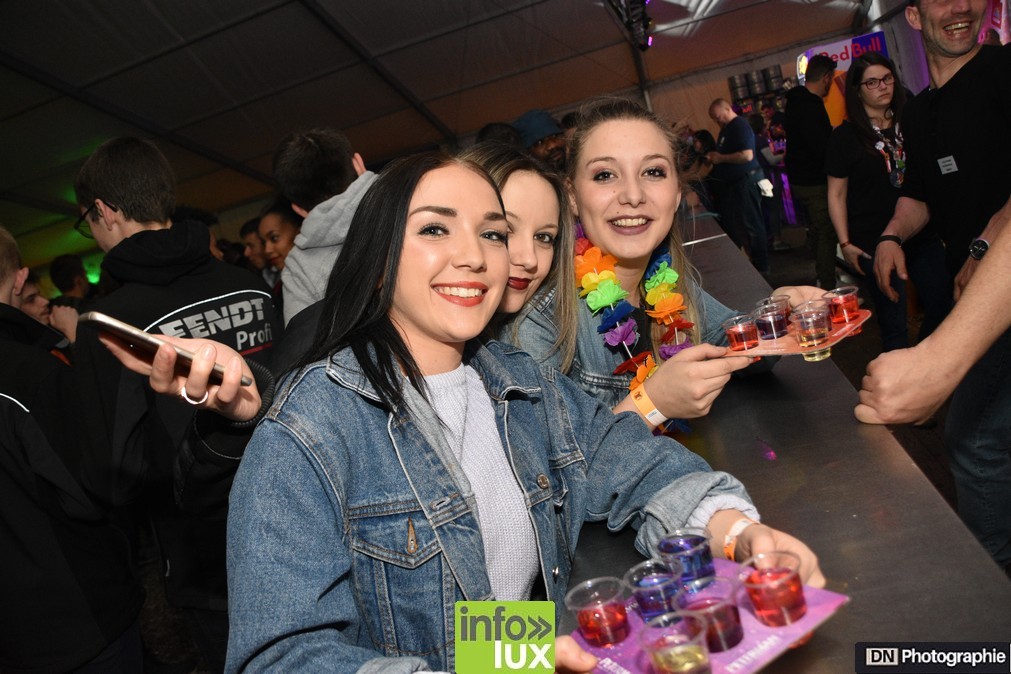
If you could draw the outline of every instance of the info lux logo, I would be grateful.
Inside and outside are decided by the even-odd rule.
[[[455,605],[455,668],[458,674],[482,674],[501,671],[540,672],[551,674],[554,670],[555,604],[549,601],[504,602],[492,601],[459,601]]]

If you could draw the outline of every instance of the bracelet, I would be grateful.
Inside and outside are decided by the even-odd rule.
[[[881,244],[880,243],[888,241],[896,243],[901,247],[903,244],[902,238],[896,235],[883,235],[878,238],[877,244]]]
[[[657,427],[669,419],[658,410],[645,390],[642,383],[630,392],[632,397],[638,411],[652,424]]]
[[[841,249],[845,249],[845,248],[850,246],[853,244],[848,240],[839,244]]]
[[[753,524],[757,524],[757,522],[747,517],[742,517],[735,522],[730,528],[724,538],[724,542],[723,551],[725,559],[731,561],[735,561],[734,555],[736,547],[737,539],[740,533],[749,526]]]

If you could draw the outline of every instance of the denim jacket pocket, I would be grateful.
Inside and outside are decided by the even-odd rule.
[[[424,513],[416,501],[349,508],[347,512],[353,551],[407,569],[417,568],[440,551],[439,542]]]
[[[423,644],[438,644],[436,651],[445,651],[447,640],[446,620],[433,621],[433,589],[442,589],[438,602],[443,606],[442,616],[451,615],[456,593],[452,577],[443,559],[441,546],[433,529],[416,501],[402,501],[350,508],[347,512],[351,547],[353,552],[352,569],[355,592],[359,605],[375,608],[362,614],[374,646],[388,656],[412,655],[430,658],[434,653],[431,648],[424,648]]]
[[[609,364],[607,373],[589,370],[581,363],[577,361],[573,365],[570,376],[579,386],[583,391],[605,403],[609,407],[615,407],[628,393],[628,385],[631,380],[630,375],[611,375]],[[601,363],[601,368],[605,364]]]

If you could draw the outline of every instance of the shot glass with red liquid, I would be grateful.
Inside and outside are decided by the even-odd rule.
[[[771,627],[781,627],[798,621],[806,614],[807,606],[799,574],[800,558],[791,552],[781,551],[774,551],[753,556],[741,564],[738,576],[755,610],[755,614],[759,621]]]
[[[684,585],[675,597],[675,602],[678,609],[690,611],[704,616],[707,620],[707,629],[706,642],[710,652],[722,652],[733,648],[743,640],[744,632],[741,622],[736,597],[739,587],[737,580],[719,576],[713,576],[692,581]]]
[[[710,674],[712,670],[706,645],[706,620],[702,615],[678,610],[663,614],[647,622],[639,633],[639,642],[642,649],[649,657],[654,674]]]
[[[565,598],[565,605],[575,613],[580,633],[589,645],[596,647],[609,647],[621,642],[628,636],[630,629],[624,601],[623,585],[621,579],[614,577],[598,577],[583,582],[568,591]]]
[[[840,287],[824,293],[823,298],[827,300],[830,308],[832,322],[836,324],[848,323],[857,319],[859,315],[858,290],[857,286],[850,285]],[[856,328],[851,334],[857,334],[861,333],[861,328]]]
[[[680,588],[681,564],[675,560],[667,561],[659,559],[649,559],[630,568],[624,576],[623,581],[634,597],[643,621],[647,621],[659,615],[669,612],[675,608],[673,601],[675,595]]]
[[[753,316],[743,315],[737,315],[723,322],[722,326],[727,336],[729,343],[729,348],[733,351],[742,351],[754,348],[758,346],[758,334],[755,322]]]

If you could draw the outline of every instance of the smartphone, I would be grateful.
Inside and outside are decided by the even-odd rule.
[[[79,323],[88,323],[96,327],[99,331],[109,333],[127,342],[130,348],[142,350],[153,355],[160,346],[167,343],[159,339],[156,335],[145,332],[133,326],[99,312],[92,311],[82,314],[79,318]],[[191,351],[170,344],[177,354],[176,369],[180,375],[187,375],[195,356]],[[221,364],[215,363],[209,378],[211,383],[221,384],[225,371]],[[240,381],[242,386],[249,386],[254,382],[249,378],[243,375]]]

